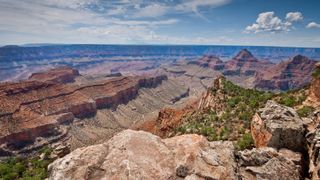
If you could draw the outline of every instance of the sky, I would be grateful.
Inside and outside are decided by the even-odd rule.
[[[239,45],[272,46],[315,47],[320,47],[320,0],[0,0],[0,45],[42,43],[77,44],[179,44],[204,45]]]

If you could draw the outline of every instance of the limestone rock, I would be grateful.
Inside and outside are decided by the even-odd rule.
[[[277,152],[277,150],[269,147],[262,148],[249,150],[241,151],[237,153],[237,157],[239,162],[239,173],[241,178],[246,180],[265,179],[276,179],[281,180],[283,179],[292,180],[296,179],[297,180],[301,178],[302,168],[301,170],[302,162],[302,158],[301,154],[288,150],[284,149]]]
[[[52,145],[53,149],[53,150],[50,155],[50,157],[51,159],[55,159],[63,157],[68,154],[70,153],[70,145],[63,143],[59,143]]]
[[[50,174],[49,179],[120,179],[180,179],[185,177],[187,179],[236,179],[236,164],[234,159],[233,146],[232,142],[208,142],[203,136],[195,135],[184,135],[166,139],[162,139],[150,133],[139,131],[126,130],[121,132],[105,143],[78,149],[72,152],[66,156],[53,162],[49,167]]]
[[[294,151],[298,151],[302,152],[305,151],[305,143],[306,141],[304,136],[305,134],[304,122],[299,116],[294,109],[284,106],[280,105],[273,101],[268,101],[265,107],[259,110],[259,114],[256,114],[253,119],[251,125],[251,130],[252,134],[256,147],[265,147],[265,146],[277,148],[286,148]]]
[[[309,132],[306,136],[308,141],[308,146],[309,162],[309,173],[311,177],[312,180],[320,179],[320,128],[318,124],[318,127],[317,127]]]

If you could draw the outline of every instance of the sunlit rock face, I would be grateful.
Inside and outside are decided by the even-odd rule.
[[[306,144],[305,133],[304,123],[295,110],[289,107],[284,106],[280,105],[273,101],[268,101],[265,107],[259,110],[259,112],[254,117],[251,123],[251,132],[253,136],[255,143],[256,147],[272,147],[280,149],[281,148],[286,148],[295,151],[301,152],[305,151]]]
[[[255,86],[257,88],[269,90],[283,90],[283,91],[287,90],[300,88],[306,85],[311,82],[312,77],[312,73],[316,66],[315,67],[316,62],[304,56],[298,55],[272,67],[270,67],[260,73],[256,75]]]
[[[266,148],[247,150],[236,152],[232,142],[228,141],[219,141],[209,142],[202,136],[193,134],[178,136],[166,139],[161,139],[153,134],[141,131],[125,130],[116,135],[111,139],[101,144],[78,149],[66,156],[53,162],[49,167],[49,179],[53,180],[58,179],[150,179],[227,179],[245,179],[249,180],[254,179],[272,179],[283,176],[289,179],[297,180],[301,177],[302,155],[286,149],[277,150],[272,148]]]
[[[164,75],[152,76],[119,76],[81,82],[74,82],[76,77],[82,79],[77,70],[71,68],[63,67],[57,69],[53,69],[46,72],[36,73],[30,77],[30,80],[23,81],[15,83],[4,83],[0,84],[0,143],[2,148],[14,151],[19,150],[27,145],[32,145],[35,149],[50,142],[56,141],[66,136],[69,128],[61,125],[72,123],[76,119],[81,119],[94,117],[99,109],[108,108],[116,108],[118,105],[127,103],[138,96],[138,91],[142,88],[155,88],[168,78]],[[28,151],[32,149],[26,149],[22,151]],[[47,139],[44,141],[39,139]]]

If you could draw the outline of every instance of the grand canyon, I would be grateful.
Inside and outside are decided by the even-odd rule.
[[[320,52],[319,36],[320,22],[316,1],[310,0],[309,4],[294,0],[289,2],[272,0],[262,3],[256,0],[197,0],[165,1],[123,0],[119,1],[83,0],[65,1],[47,0],[43,1],[33,0],[0,0],[0,180],[62,180],[121,179],[172,180],[316,180],[320,179]]]

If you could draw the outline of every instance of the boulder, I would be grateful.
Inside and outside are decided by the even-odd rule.
[[[302,168],[303,159],[301,154],[286,149],[282,149],[279,151],[273,148],[266,147],[257,149],[255,148],[251,150],[246,150],[238,152],[236,156],[238,160],[239,164],[239,175],[240,179],[252,180],[259,179],[278,179],[297,180],[301,179]]]
[[[60,143],[60,142],[56,144],[53,144],[52,146],[53,150],[50,155],[50,159],[55,159],[63,157],[68,154],[70,153],[70,145],[65,143]]]
[[[179,179],[183,178],[190,179],[236,179],[236,163],[234,157],[234,148],[232,142],[225,141],[209,142],[202,136],[196,135],[184,135],[166,139],[161,139],[153,134],[141,131],[126,130],[121,132],[105,143],[78,149],[64,157],[55,161],[49,165],[49,179],[109,179]]]
[[[309,130],[309,131],[306,136],[308,144],[309,163],[309,174],[312,180],[320,179],[320,125],[319,125],[313,129]],[[320,121],[320,118],[319,119]]]
[[[289,107],[284,106],[280,105],[275,102],[270,100],[267,103],[265,107],[259,110],[259,111],[253,118],[251,125],[251,130],[254,141],[256,147],[272,147],[280,149],[281,148],[286,148],[295,151],[304,152],[305,150],[306,144],[304,123],[295,110]]]

